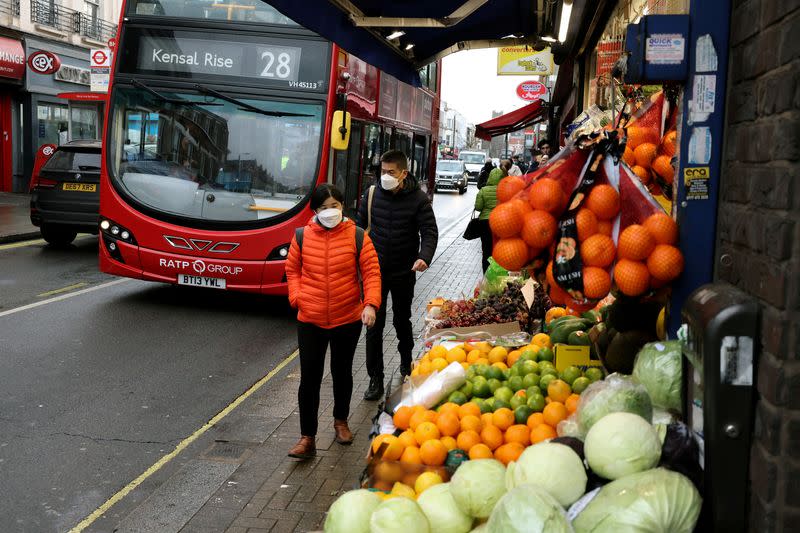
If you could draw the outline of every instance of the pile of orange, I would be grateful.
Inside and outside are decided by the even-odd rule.
[[[639,296],[651,288],[657,288],[677,278],[684,269],[684,257],[675,245],[678,237],[678,229],[674,220],[666,213],[656,213],[647,218],[642,225],[635,224],[629,226],[620,233],[618,245],[618,259],[614,272],[614,280],[621,293],[630,296]]]
[[[627,142],[622,159],[646,186],[650,184],[653,176],[658,176],[664,183],[673,184],[674,170],[670,161],[677,151],[677,131],[673,129],[668,131],[660,139],[657,129],[639,126],[632,126],[627,129]]]

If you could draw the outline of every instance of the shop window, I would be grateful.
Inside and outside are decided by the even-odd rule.
[[[67,105],[44,103],[40,103],[37,107],[38,128],[37,143],[37,147],[46,144],[53,144],[58,145],[65,144],[69,139],[69,110]]]
[[[84,139],[98,139],[98,112],[96,108],[76,107],[71,107],[70,112],[70,122],[71,140]]]

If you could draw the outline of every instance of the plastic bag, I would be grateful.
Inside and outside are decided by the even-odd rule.
[[[438,404],[450,394],[462,386],[463,386],[466,380],[466,372],[459,362],[453,362],[442,370],[430,374],[422,383],[417,386],[412,386],[405,390],[402,399],[395,409],[404,406],[422,405],[426,408],[429,409]]]
[[[605,415],[616,412],[627,412],[639,415],[649,423],[652,422],[653,409],[651,400],[645,388],[628,376],[617,374],[611,374],[605,380],[592,383],[581,395],[576,414],[581,433],[585,435],[593,425]]]
[[[508,271],[497,263],[491,256],[488,260],[489,265],[485,273],[484,278],[486,284],[493,284],[497,283],[502,278],[508,276]]]
[[[590,502],[579,513],[572,523],[575,533],[616,533],[622,531],[633,531],[653,533],[692,533],[700,514],[702,503],[700,494],[691,482],[683,475],[660,467],[620,478],[604,486]]]
[[[680,412],[682,405],[682,343],[678,341],[666,341],[646,344],[638,353],[635,360],[632,376],[646,388],[655,407]]]
[[[694,432],[685,424],[681,422],[668,424],[666,431],[659,465],[684,475],[692,481],[697,489],[702,492],[703,488],[703,471],[699,461],[699,446]]]

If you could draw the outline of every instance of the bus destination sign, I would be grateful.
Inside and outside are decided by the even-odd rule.
[[[166,37],[144,34],[139,42],[136,69],[164,74],[215,75],[242,78],[254,78],[294,88],[317,90],[324,90],[324,72],[317,73],[315,68],[310,68],[302,63],[304,49],[300,46],[290,46],[258,42],[235,42],[176,37]],[[308,79],[310,73],[313,77]]]

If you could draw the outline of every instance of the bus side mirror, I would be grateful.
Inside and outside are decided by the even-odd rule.
[[[351,128],[351,117],[350,113],[339,110],[334,112],[332,121],[331,132],[331,148],[335,150],[345,150],[348,148]]]

